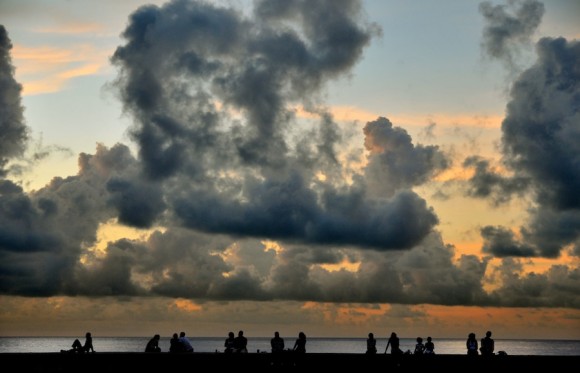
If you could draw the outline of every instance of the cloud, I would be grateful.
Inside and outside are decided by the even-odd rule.
[[[502,165],[508,173],[500,173],[492,169],[488,161],[474,156],[465,160],[464,167],[475,167],[475,175],[469,180],[470,188],[468,192],[471,196],[489,198],[497,204],[505,203],[514,195],[525,196],[533,201],[527,225],[519,228],[520,238],[516,239],[509,233],[510,229],[501,227],[484,227],[482,231],[485,241],[484,250],[499,255],[558,257],[571,244],[573,253],[577,253],[580,234],[580,196],[577,192],[580,188],[580,146],[577,140],[580,136],[580,105],[578,101],[580,76],[578,62],[580,58],[580,43],[562,38],[541,38],[536,45],[537,61],[519,75],[512,85],[505,118],[502,123],[502,137],[501,141]],[[540,3],[526,2],[519,11],[521,22],[529,22],[531,27],[524,27],[515,21],[513,37],[527,36],[538,25],[543,8]],[[503,7],[490,9],[488,4],[481,7],[504,17]],[[491,56],[501,57],[501,50],[490,49]],[[509,25],[513,21],[509,17],[505,19]],[[506,31],[508,39],[513,35]]]
[[[501,60],[505,63],[509,70],[517,70],[517,59],[520,46],[530,43],[531,37],[540,24],[544,13],[544,6],[541,2],[534,0],[515,0],[508,2],[508,6],[504,5],[492,5],[492,3],[487,1],[480,3],[479,10],[484,17],[487,24],[483,31],[483,36],[482,47],[490,57]],[[510,14],[509,10],[516,14]]]
[[[0,177],[5,177],[8,171],[6,167],[11,158],[23,155],[25,150],[29,131],[24,121],[23,108],[21,101],[21,95],[22,87],[14,78],[14,68],[11,57],[10,52],[12,48],[12,44],[7,31],[2,24],[0,26]]]

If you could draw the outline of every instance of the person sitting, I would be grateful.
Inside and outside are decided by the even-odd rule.
[[[149,341],[146,346],[145,351],[146,352],[161,352],[161,350],[158,344],[159,344],[160,336],[159,334],[155,334]]]
[[[400,355],[403,353],[399,346],[399,339],[396,333],[392,332],[387,342],[386,348],[384,353],[386,354],[389,347],[390,345],[391,347],[391,354],[394,355]]]
[[[485,337],[481,339],[481,345],[480,350],[482,355],[485,356],[494,355],[494,341],[491,337],[492,333],[491,331],[487,331]]]
[[[87,352],[91,352],[94,353],[95,351],[93,347],[92,337],[90,332],[87,332],[85,336],[85,343],[83,347],[83,351],[89,353]]]
[[[427,337],[427,341],[425,344],[425,348],[424,353],[427,354],[435,354],[434,349],[434,342],[433,344],[432,339],[429,335],[429,337]]]
[[[238,335],[234,340],[234,352],[241,353],[246,353],[248,352],[247,347],[247,338],[243,335],[243,331],[241,329],[238,333]]]
[[[467,341],[466,340],[467,355],[472,356],[477,356],[478,354],[478,343],[476,338],[475,333],[469,333]]]
[[[294,352],[299,353],[301,354],[306,353],[306,348],[305,348],[307,340],[304,332],[299,332],[298,338],[296,340],[293,349]]]
[[[79,339],[75,339],[72,345],[72,348],[68,350],[61,350],[61,353],[66,353],[64,352],[71,353],[83,353],[84,351],[83,347]]]
[[[180,332],[179,340],[183,348],[183,351],[191,353],[194,352],[194,349],[189,340],[186,336],[186,333],[183,331]]]
[[[377,352],[376,344],[376,340],[373,333],[369,333],[368,335],[367,342],[366,340],[367,347],[366,354],[376,354]]]
[[[418,355],[422,355],[424,353],[425,347],[423,343],[423,339],[421,337],[417,337],[416,341],[417,341],[416,345],[415,346],[414,354]]]
[[[283,337],[281,338],[278,331],[276,331],[273,338],[271,340],[271,349],[272,353],[278,353],[283,352],[285,346]]]
[[[224,345],[225,349],[224,352],[226,353],[230,353],[234,352],[235,338],[235,337],[234,333],[230,331],[228,334],[228,338],[225,340]]]

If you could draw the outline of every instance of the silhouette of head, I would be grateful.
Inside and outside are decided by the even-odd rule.
[[[234,337],[234,333],[230,331],[228,334],[229,337]]]
[[[243,332],[241,329],[238,333],[238,336],[243,336]]]
[[[183,332],[180,332],[180,337],[185,337],[185,332],[181,331]]]
[[[427,337],[427,341],[430,342],[432,341],[432,339],[429,335],[429,337]]]
[[[417,337],[417,342],[420,343],[424,340],[420,337]]]
[[[279,333],[277,330],[275,333],[275,337],[279,337]]]
[[[487,331],[486,334],[487,337],[491,337],[492,333],[491,331]]]
[[[373,333],[369,333],[368,336],[369,338],[373,338],[374,336],[374,334]]]

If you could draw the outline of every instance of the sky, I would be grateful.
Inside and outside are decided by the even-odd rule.
[[[341,0],[175,1],[3,0],[0,4],[0,336],[113,336],[168,336],[183,329],[190,336],[224,336],[241,329],[248,338],[273,335],[296,336],[300,330],[312,337],[387,337],[394,331],[401,337],[461,338],[491,330],[495,338],[580,339],[580,25],[580,3],[574,0],[458,1]]]

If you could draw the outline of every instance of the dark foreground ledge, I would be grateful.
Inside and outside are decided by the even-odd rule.
[[[567,367],[580,366],[580,356],[538,356],[516,355],[484,357],[480,356],[472,357],[465,355],[442,355],[420,356],[409,355],[395,356],[388,354],[367,355],[363,354],[313,353],[301,355],[296,355],[290,352],[277,356],[267,353],[232,354],[216,353],[173,354],[167,353],[97,353],[84,354],[50,353],[0,353],[0,367],[12,367],[13,371],[45,373],[51,372],[100,373],[110,373],[122,370],[132,372],[164,372],[174,370],[194,370],[205,367],[218,370],[223,369],[240,369],[244,371],[307,370],[315,368],[330,369],[389,369],[414,372],[420,369],[481,369],[524,370],[541,367]]]

